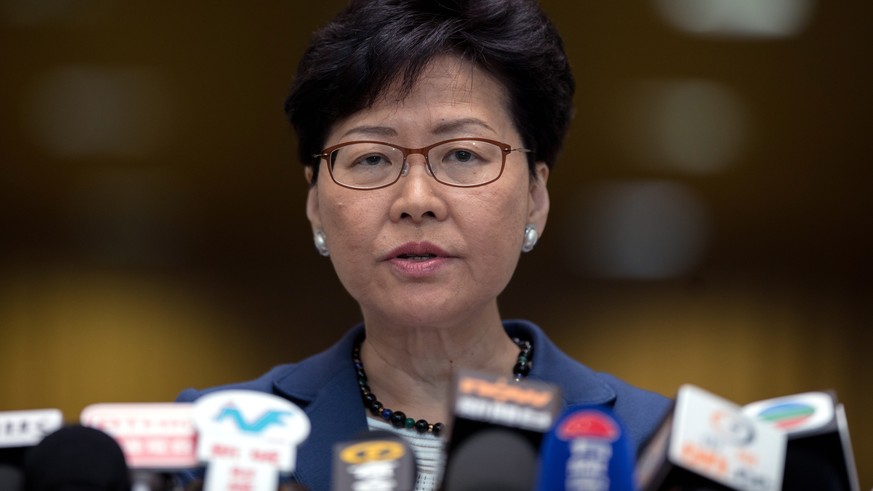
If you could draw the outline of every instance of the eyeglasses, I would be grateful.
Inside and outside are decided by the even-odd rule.
[[[326,159],[331,179],[340,186],[361,190],[371,190],[390,186],[409,171],[408,155],[419,154],[424,156],[427,171],[436,181],[449,186],[467,188],[481,186],[494,182],[502,175],[507,154],[515,151],[528,153],[530,149],[514,148],[507,144],[492,140],[479,138],[458,138],[438,142],[425,147],[414,149],[377,141],[358,141],[346,142],[326,148],[322,153],[313,155],[314,159]]]

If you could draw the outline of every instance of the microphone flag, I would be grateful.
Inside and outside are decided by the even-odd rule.
[[[565,410],[545,437],[540,452],[540,466],[536,491],[635,491],[634,474],[634,456],[623,426],[608,409],[597,406],[578,406]]]
[[[296,468],[296,448],[310,433],[310,420],[298,406],[280,397],[262,392],[242,390],[225,390],[205,395],[194,402],[194,424],[199,433],[197,452],[199,460],[207,465],[204,486],[205,491],[223,491],[237,489],[247,489],[253,491],[274,491],[278,485],[279,473],[290,473]]]

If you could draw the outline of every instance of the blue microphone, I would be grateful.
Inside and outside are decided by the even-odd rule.
[[[634,491],[634,456],[623,426],[608,409],[597,406],[576,406],[564,411],[543,440],[540,451],[540,461],[536,491]]]

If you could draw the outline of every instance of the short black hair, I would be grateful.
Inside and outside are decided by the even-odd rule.
[[[352,0],[347,8],[314,34],[299,64],[285,107],[286,115],[297,133],[299,158],[304,165],[312,166],[316,178],[319,161],[312,156],[321,152],[330,128],[338,121],[374,104],[394,82],[400,81],[401,90],[408,94],[430,61],[441,55],[459,56],[495,77],[506,89],[510,114],[525,146],[534,150],[529,155],[531,171],[538,160],[551,167],[564,140],[573,112],[572,100],[575,84],[561,37],[536,0]]]

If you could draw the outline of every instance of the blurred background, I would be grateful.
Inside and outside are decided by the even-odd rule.
[[[873,2],[862,0],[653,0],[630,2],[542,0],[561,30],[577,77],[576,120],[550,182],[553,213],[537,250],[523,257],[515,279],[501,299],[504,317],[525,317],[539,323],[568,353],[592,367],[672,397],[682,383],[693,383],[740,404],[799,392],[833,389],[846,406],[863,490],[873,485],[873,331],[873,204],[870,148],[873,75]],[[281,105],[309,34],[345,5],[345,0],[241,2],[163,2],[91,0],[3,0],[0,9],[0,410],[58,407],[71,422],[88,403],[172,400],[180,390],[253,378],[276,364],[296,360],[325,348],[360,319],[356,308],[341,288],[328,261],[315,254],[304,212],[306,186]]]

